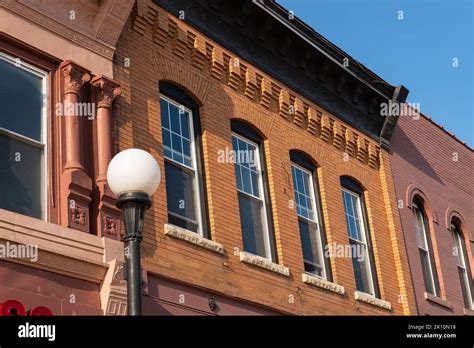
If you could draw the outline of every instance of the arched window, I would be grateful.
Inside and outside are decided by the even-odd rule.
[[[429,225],[423,205],[424,203],[417,195],[413,201],[412,208],[413,212],[417,245],[419,251],[426,292],[439,296],[439,283],[433,255],[433,250],[430,236]]]
[[[340,178],[341,184],[345,215],[353,265],[357,290],[374,296],[379,298],[379,294],[370,236],[366,215],[366,211],[363,190],[353,179],[344,176]]]
[[[206,206],[201,149],[201,134],[199,120],[199,108],[194,100],[175,85],[165,82],[160,82],[159,86],[160,92],[160,103],[166,182],[168,217],[170,223],[197,233],[209,239]]]
[[[231,123],[235,173],[239,204],[240,217],[244,250],[247,252],[264,257],[276,262],[276,255],[272,230],[272,222],[268,191],[263,148],[263,138],[253,129],[244,123],[232,119]]]
[[[325,252],[326,241],[322,221],[322,217],[320,209],[319,191],[315,164],[303,154],[297,151],[290,151],[291,168],[297,214],[304,262],[304,268],[306,272],[324,279],[330,280],[329,264],[329,259],[325,259]]]
[[[455,248],[454,249],[454,253],[457,257],[457,261],[458,273],[460,278],[464,301],[465,307],[471,310],[474,310],[474,297],[473,282],[465,241],[460,226],[460,222],[453,218],[452,223],[452,229],[454,241]]]

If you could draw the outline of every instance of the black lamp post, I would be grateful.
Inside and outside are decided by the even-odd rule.
[[[114,157],[109,165],[107,173],[107,178],[109,186],[113,192],[119,196],[117,203],[117,207],[122,210],[125,229],[124,244],[124,252],[126,263],[127,299],[128,315],[135,316],[141,315],[142,311],[141,300],[141,290],[142,286],[141,271],[140,245],[142,238],[142,233],[145,211],[152,206],[151,196],[158,188],[161,176],[159,166],[153,157],[148,153],[142,150],[136,149],[129,149],[121,152]]]

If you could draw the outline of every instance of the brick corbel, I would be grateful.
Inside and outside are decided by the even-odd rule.
[[[77,105],[80,101],[80,90],[83,84],[90,81],[89,71],[69,60],[61,63],[60,68],[63,74],[63,84],[64,88],[63,103],[65,112],[64,121],[65,135],[63,139],[65,144],[65,154],[66,162],[62,171],[61,186],[62,207],[61,208],[61,224],[88,233],[90,232],[90,219],[89,206],[91,201],[92,181],[88,175],[84,167],[82,156],[84,150],[81,132],[81,115],[77,115],[75,106],[69,110],[68,105]]]
[[[97,129],[97,152],[96,156],[98,160],[98,174],[96,181],[99,192],[99,200],[97,220],[97,231],[99,236],[120,240],[121,236],[121,217],[120,210],[115,206],[116,198],[108,186],[107,181],[107,171],[108,165],[112,158],[112,135],[113,131],[112,124],[112,104],[115,98],[122,93],[117,82],[105,76],[98,76],[93,79],[91,83],[96,93],[97,107],[97,120],[96,125]]]

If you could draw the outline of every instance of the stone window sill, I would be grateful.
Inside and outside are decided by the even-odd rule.
[[[246,252],[240,251],[240,261],[271,271],[288,277],[290,274],[289,268],[279,264],[275,263],[270,260],[263,257],[259,256]]]
[[[391,303],[387,301],[380,299],[379,299],[374,296],[373,295],[358,291],[355,291],[355,298],[356,300],[364,302],[384,309],[391,310]]]
[[[224,253],[224,248],[222,244],[216,242],[203,237],[196,233],[174,225],[170,224],[164,224],[164,234],[171,237],[181,240],[191,244],[214,252],[223,255]]]
[[[342,286],[326,280],[306,273],[302,273],[302,280],[304,283],[312,285],[330,291],[337,293],[341,295],[344,295],[345,291],[344,287]]]
[[[452,303],[446,300],[429,293],[425,292],[424,293],[424,297],[426,300],[449,309],[451,309],[453,308]]]
[[[465,308],[463,310],[464,315],[473,316],[474,316],[474,310],[469,309]]]

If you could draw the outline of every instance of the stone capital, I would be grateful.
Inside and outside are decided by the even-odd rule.
[[[105,76],[101,75],[93,78],[91,84],[95,87],[97,92],[97,96],[98,108],[111,108],[113,101],[116,97],[121,95],[121,89],[119,88],[119,84],[115,81]]]
[[[88,70],[80,66],[69,60],[61,63],[60,67],[64,75],[64,93],[68,94],[72,93],[78,95],[80,89],[84,83],[88,82],[91,78]]]

